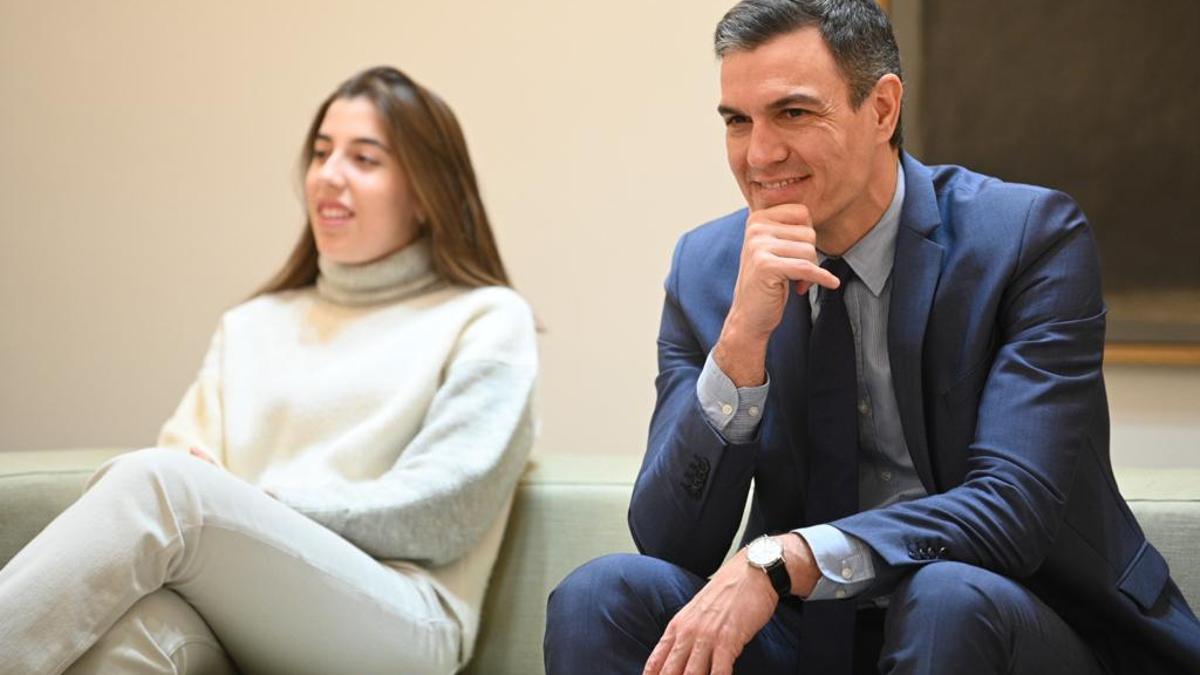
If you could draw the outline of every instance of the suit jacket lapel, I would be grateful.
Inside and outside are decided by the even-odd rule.
[[[901,210],[900,225],[897,234],[888,327],[889,356],[894,388],[905,438],[915,469],[927,491],[932,494],[938,491],[931,464],[925,423],[922,351],[927,322],[940,275],[944,248],[929,237],[942,223],[929,169],[904,152],[902,159],[905,175],[906,196]]]

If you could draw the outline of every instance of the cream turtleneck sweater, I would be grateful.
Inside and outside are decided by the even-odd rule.
[[[462,663],[470,659],[487,579],[497,554],[511,499],[532,443],[531,398],[537,366],[535,324],[527,304],[511,289],[500,287],[468,289],[447,284],[434,271],[428,241],[419,240],[387,258],[367,265],[348,266],[321,259],[317,286],[257,297],[224,313],[198,377],[159,436],[160,447],[203,447],[236,475],[260,487],[386,563],[430,576],[463,630]]]

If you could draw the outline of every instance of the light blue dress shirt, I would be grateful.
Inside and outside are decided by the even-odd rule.
[[[904,438],[893,386],[887,344],[888,310],[890,306],[891,276],[899,218],[905,190],[903,168],[899,167],[893,200],[873,228],[843,256],[856,275],[843,290],[855,343],[859,422],[859,503],[862,511],[926,495],[917,475]],[[839,599],[856,595],[872,584],[875,574],[869,545],[827,524],[797,529],[812,550],[822,575],[807,600]],[[757,387],[737,388],[709,354],[697,384],[697,396],[709,422],[730,443],[744,443],[752,439],[759,425],[770,382]],[[814,285],[807,294],[814,322],[818,316],[820,287]]]

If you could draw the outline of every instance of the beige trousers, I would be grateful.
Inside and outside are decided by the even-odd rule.
[[[103,466],[92,478],[85,493],[0,570],[0,674],[63,673],[224,673],[236,668],[247,673],[453,673],[458,666],[461,633],[425,577],[382,565],[343,539],[224,470],[175,450],[149,449],[123,455]]]
[[[147,595],[137,602],[78,660],[67,669],[68,675],[120,675],[126,673],[190,673],[212,675],[231,675],[237,672],[223,648],[202,617],[176,593],[164,588]]]

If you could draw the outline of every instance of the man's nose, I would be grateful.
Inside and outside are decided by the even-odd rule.
[[[751,168],[764,168],[783,161],[787,159],[789,153],[788,148],[780,134],[769,125],[763,124],[756,124],[751,129],[747,153],[747,162]]]

